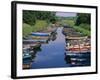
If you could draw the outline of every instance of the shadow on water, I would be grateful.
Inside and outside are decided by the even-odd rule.
[[[92,65],[90,64],[90,59],[91,59],[90,52],[87,52],[87,53],[76,53],[76,54],[80,54],[80,55],[66,55],[66,53],[65,53],[65,58],[64,59],[66,61],[66,64],[69,64],[70,65],[70,67],[75,67],[75,66],[89,66]],[[81,55],[82,54],[82,55]]]

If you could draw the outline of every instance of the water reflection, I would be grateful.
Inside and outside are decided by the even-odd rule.
[[[52,68],[61,67],[65,67],[80,66],[89,66],[90,64],[90,53],[86,53],[85,55],[83,54],[82,56],[78,55],[66,55],[69,53],[65,50],[66,42],[65,37],[62,33],[62,31],[63,27],[59,27],[55,33],[52,33],[52,34],[49,39],[48,39],[46,43],[41,43],[41,46],[40,46],[36,48],[31,48],[31,49],[29,53],[31,54],[31,58],[26,58],[28,59],[23,60],[23,69],[32,69],[47,68]]]
[[[64,58],[66,62],[66,64],[70,64],[70,66],[90,66],[90,58],[91,60],[90,56],[90,52],[86,52],[88,53],[77,53],[73,55],[66,55],[68,53],[65,53],[65,57],[66,58]],[[72,52],[72,54],[73,54],[73,53]]]

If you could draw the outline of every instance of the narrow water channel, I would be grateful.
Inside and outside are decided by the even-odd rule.
[[[49,43],[47,44],[42,44],[41,47],[41,51],[37,52],[36,55],[34,62],[32,62],[31,70],[32,69],[34,69],[39,68],[37,69],[42,68],[52,68],[61,67],[65,67],[69,65],[65,63],[67,62],[64,60],[65,56],[64,52],[65,54],[65,45],[66,45],[65,41],[65,37],[62,33],[62,31],[63,27],[59,27],[57,30],[57,36],[56,34],[57,38],[53,41],[49,41]]]

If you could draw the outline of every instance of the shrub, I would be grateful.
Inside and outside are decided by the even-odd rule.
[[[75,23],[74,20],[62,20],[62,24],[70,26],[74,26]]]
[[[32,26],[29,25],[25,23],[23,23],[23,37],[28,36],[32,31]]]
[[[32,31],[34,31],[34,32],[43,30],[47,28],[47,22],[44,20],[36,20],[36,22],[34,26],[32,27]]]
[[[85,24],[83,23],[79,25],[81,27],[85,29],[90,31],[91,29],[90,25],[89,24]]]

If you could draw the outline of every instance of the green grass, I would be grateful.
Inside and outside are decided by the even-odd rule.
[[[86,36],[90,36],[91,32],[91,31],[85,29],[79,26],[73,26],[74,29],[78,32],[82,33],[82,35]]]
[[[35,32],[40,31],[46,29],[48,25],[46,21],[42,20],[37,20],[34,26],[28,25],[30,24],[23,23],[23,37],[28,36],[31,32]]]
[[[75,23],[74,20],[62,20],[62,24],[64,25],[68,25],[72,27],[72,25],[73,27]]]
[[[23,37],[28,36],[32,31],[32,26],[29,25],[25,23],[23,23]]]
[[[83,23],[79,25],[81,27],[85,29],[90,31],[91,29],[90,25],[88,24]]]
[[[32,28],[33,33],[34,32],[44,30],[46,29],[48,25],[46,21],[42,20],[37,20],[35,24]]]
[[[62,24],[66,25],[70,25],[68,26],[72,27],[78,32],[82,33],[82,35],[86,36],[90,36],[91,32],[90,29],[91,31],[90,27],[91,28],[89,24],[83,24],[85,23],[78,25],[80,26],[76,26],[75,23],[75,21],[73,20],[66,19],[68,20],[62,20]]]

